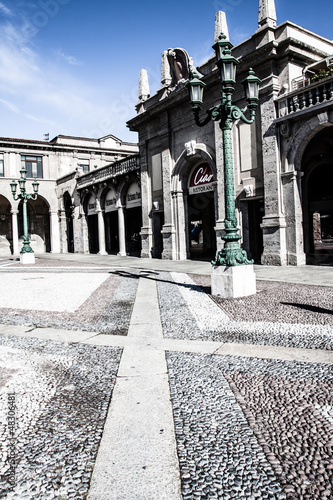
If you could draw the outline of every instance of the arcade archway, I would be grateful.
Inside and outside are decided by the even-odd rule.
[[[96,197],[92,194],[86,198],[85,209],[88,231],[89,253],[96,254],[99,252],[98,227],[98,217],[96,209]]]
[[[50,219],[49,206],[45,199],[41,196],[38,196],[36,201],[28,200],[27,205],[28,227],[28,231],[30,238],[30,244],[36,254],[37,253],[51,252],[50,227]],[[23,228],[23,204],[21,200],[19,205],[18,222],[18,232],[20,240],[22,240],[24,231]]]
[[[214,259],[216,252],[215,216],[214,175],[208,163],[201,163],[193,168],[189,176],[188,183],[187,209],[189,253],[191,259],[206,260]]]
[[[13,250],[12,245],[13,241],[12,234],[11,209],[11,205],[7,198],[1,195],[0,196],[0,255],[10,255]]]
[[[66,224],[67,249],[68,253],[74,253],[74,241],[73,218],[73,206],[71,198],[68,192],[65,192],[63,198],[64,206],[65,210]]]
[[[312,139],[306,149],[303,158],[302,167],[304,171],[303,186],[303,199],[304,233],[305,251],[307,259],[307,264],[318,265],[333,265],[333,191],[332,187],[333,183],[333,127],[327,127]]]

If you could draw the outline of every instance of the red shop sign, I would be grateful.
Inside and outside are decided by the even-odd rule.
[[[214,189],[214,176],[212,171],[210,167],[206,162],[197,166],[192,173],[189,184],[189,194],[194,194],[207,191],[210,191]]]

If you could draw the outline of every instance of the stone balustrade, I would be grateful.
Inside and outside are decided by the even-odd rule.
[[[309,110],[315,106],[324,103],[333,102],[333,76],[300,88],[276,99],[277,113],[277,118],[285,117],[303,110]]]
[[[77,179],[77,189],[81,189],[96,183],[104,181],[108,179],[116,177],[120,175],[126,174],[135,170],[139,169],[139,155],[134,155],[97,170],[83,175]]]

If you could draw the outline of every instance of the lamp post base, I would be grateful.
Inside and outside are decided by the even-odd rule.
[[[20,254],[20,263],[25,265],[26,264],[35,264],[35,256],[34,252],[24,252]]]
[[[254,269],[252,264],[247,265],[233,266],[231,267],[215,266],[212,272],[211,279],[211,291],[212,295],[219,296],[223,298],[230,299],[248,296],[256,294],[256,279]]]

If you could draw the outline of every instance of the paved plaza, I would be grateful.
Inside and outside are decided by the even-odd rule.
[[[97,500],[294,499],[333,499],[333,267],[280,268],[256,266],[257,295],[231,301],[210,297],[210,264],[205,262],[180,262],[92,255],[49,255],[37,256],[34,266],[21,266],[17,260],[0,260],[0,363],[1,465],[0,498],[12,499]]]

